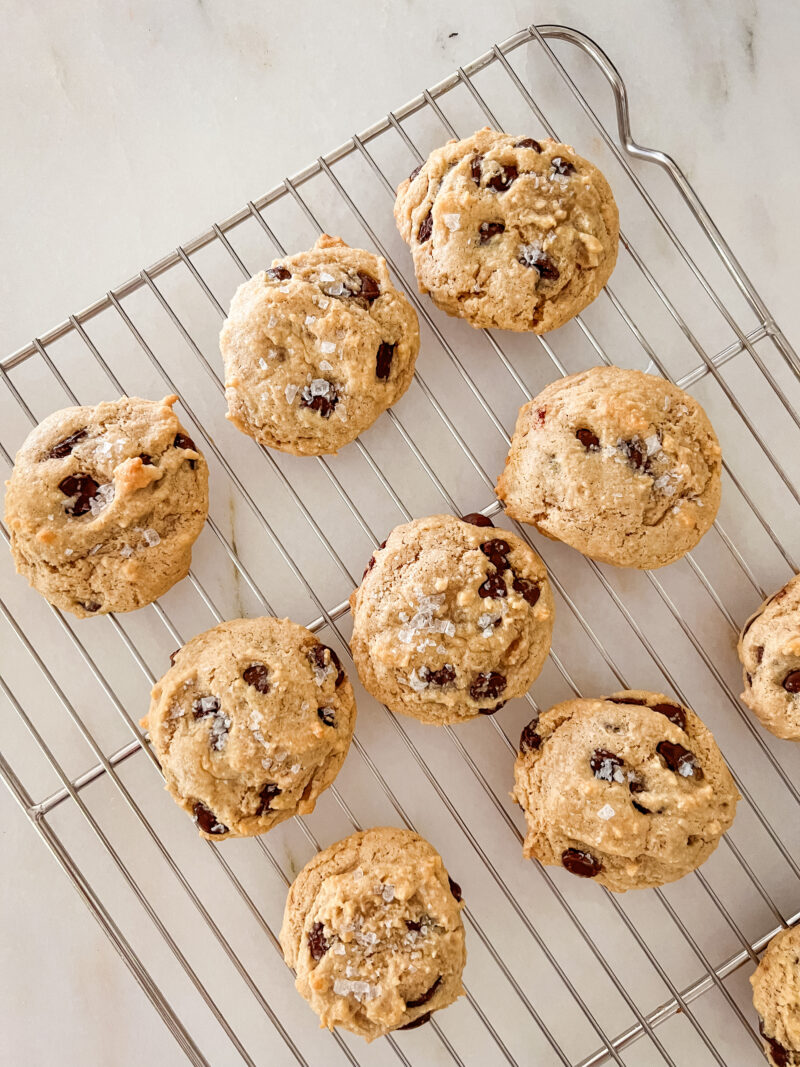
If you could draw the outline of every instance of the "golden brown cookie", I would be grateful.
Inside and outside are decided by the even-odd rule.
[[[740,699],[758,716],[763,726],[780,738],[800,741],[800,575],[796,575],[780,590],[765,601],[744,627],[738,645],[739,658],[742,664],[745,688]]]
[[[635,370],[601,366],[553,382],[521,408],[505,467],[495,490],[512,518],[534,525],[546,536],[565,542],[589,557],[619,566],[654,569],[675,561],[693,548],[714,522],[721,495],[721,449],[705,411],[692,397],[664,379]]]
[[[351,648],[362,685],[388,708],[436,725],[466,721],[480,714],[493,714],[509,699],[523,695],[541,671],[549,651],[554,617],[554,602],[543,561],[520,537],[508,531],[479,526],[450,515],[436,515],[397,526],[371,559],[361,585],[349,598],[354,621]]]
[[[663,695],[644,691],[624,691],[607,698],[569,700],[550,709],[523,730],[515,770],[514,799],[524,810],[528,827],[523,850],[526,857],[535,858],[546,865],[560,865],[579,877],[591,878],[616,892],[662,885],[680,878],[705,862],[733,821],[739,793],[712,735],[694,712]]]
[[[800,927],[780,931],[770,942],[756,970],[750,978],[753,991],[753,1003],[760,1017],[760,1030],[767,1060],[774,1067],[793,1067],[800,1064]]]
[[[449,142],[433,152],[398,189],[394,215],[402,237],[410,245],[420,291],[429,293],[438,307],[477,326],[543,333],[562,325],[594,300],[612,273],[616,261],[619,235],[618,211],[610,188],[603,174],[569,146],[552,140],[506,135],[485,127],[467,139]]]
[[[466,957],[460,887],[450,879],[438,852],[418,834],[407,830],[384,827],[357,832],[317,854],[297,876],[288,895],[280,939],[287,964],[296,970],[296,987],[328,1028],[342,1027],[371,1041],[396,1029],[410,1029],[427,1022],[432,1013],[448,1005],[464,992],[461,979]]]
[[[311,813],[320,794],[331,785],[347,754],[357,716],[353,690],[334,651],[320,643],[311,632],[287,619],[263,618],[229,620],[195,637],[173,655],[173,665],[153,688],[149,712],[141,727],[147,729],[173,799],[194,817],[201,835],[211,840],[260,834],[294,815]]]
[[[53,604],[80,617],[133,610],[152,602],[188,573],[192,546],[205,523],[208,507],[208,472],[206,462],[171,409],[178,397],[170,396],[159,402],[130,397],[97,405],[66,408],[50,415],[30,433],[18,453],[7,489],[5,509],[16,569]]]
[[[393,286],[384,259],[364,250],[351,248],[340,239],[323,234],[311,250],[278,260],[238,288],[220,336],[230,421],[264,445],[299,455],[333,453],[356,438],[405,393],[412,379],[419,346],[418,318],[406,297]]]

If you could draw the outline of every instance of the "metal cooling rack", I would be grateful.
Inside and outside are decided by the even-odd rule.
[[[4,781],[139,983],[192,1064],[515,1064],[760,1065],[762,1061],[747,978],[771,934],[800,917],[800,748],[763,733],[737,699],[736,632],[753,607],[797,569],[800,363],[683,174],[668,155],[638,146],[631,137],[625,86],[607,55],[572,28],[541,25],[510,39],[2,362],[0,452],[6,467],[29,427],[57,407],[129,393],[153,397],[178,392],[181,417],[211,465],[212,505],[189,579],[140,613],[76,622],[50,607],[14,576],[8,552],[3,554],[2,677],[5,752],[0,767]],[[444,510],[498,512],[491,485],[502,466],[518,406],[556,375],[609,361],[656,371],[692,390],[712,415],[726,454],[723,506],[714,528],[688,558],[662,572],[636,573],[601,566],[515,525],[545,558],[558,597],[554,650],[531,698],[512,702],[497,717],[438,731],[390,714],[358,689],[359,721],[353,748],[340,776],[309,818],[290,820],[262,838],[208,845],[161,789],[159,770],[136,725],[174,646],[223,618],[273,612],[311,625],[349,664],[347,598],[373,548],[399,520]],[[519,132],[548,132],[572,143],[606,171],[620,205],[624,237],[612,284],[580,318],[544,337],[476,332],[417,296],[408,252],[393,227],[393,188],[435,145],[486,124]],[[523,819],[508,797],[517,736],[537,706],[629,685],[670,692],[699,711],[719,740],[743,795],[735,825],[703,869],[662,890],[620,896],[520,858]],[[261,449],[226,423],[217,333],[234,287],[275,255],[309,246],[322,229],[383,254],[420,313],[423,345],[415,381],[405,398],[336,458],[298,459]],[[467,996],[422,1028],[367,1045],[347,1034],[320,1031],[283,965],[276,937],[288,883],[316,850],[359,827],[386,823],[415,827],[435,844],[466,893]]]

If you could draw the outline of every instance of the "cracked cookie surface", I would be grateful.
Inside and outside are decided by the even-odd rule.
[[[436,515],[397,526],[371,559],[360,586],[349,598],[354,621],[351,647],[358,674],[366,689],[390,709],[433,724],[457,723],[497,711],[507,700],[524,694],[541,671],[549,651],[554,618],[554,602],[543,561],[518,535],[446,515]]]
[[[515,769],[514,798],[524,811],[528,828],[523,847],[524,855],[548,865],[561,865],[577,876],[591,878],[615,892],[658,886],[680,878],[706,861],[733,821],[738,795],[735,784],[711,733],[694,712],[664,695],[643,691],[623,691],[606,698],[569,700],[553,707],[523,729]]]
[[[543,333],[561,326],[595,299],[610,276],[616,263],[619,235],[618,210],[604,174],[570,147],[547,138],[512,137],[485,127],[467,139],[449,142],[435,151],[398,188],[394,212],[398,229],[411,250],[420,291],[429,293],[438,307],[479,327]]]
[[[356,708],[352,687],[333,650],[321,644],[313,633],[287,619],[261,618],[230,620],[194,637],[172,656],[173,665],[153,688],[149,713],[143,721],[165,776],[165,785],[175,801],[195,819],[201,835],[211,840],[260,834],[296,814],[310,814],[319,795],[334,781],[347,753],[355,724]]]
[[[192,546],[205,523],[208,507],[208,469],[205,461],[171,409],[178,397],[170,396],[159,402],[131,397],[92,406],[77,406],[54,412],[31,432],[19,450],[7,488],[5,511],[16,568],[51,603],[80,617],[133,610],[152,602],[188,573]]]
[[[772,938],[756,970],[750,978],[753,994],[753,1003],[760,1017],[760,1031],[767,1061],[774,1067],[793,1067],[800,1064],[800,928],[794,927],[782,931]]]
[[[780,738],[800,741],[800,575],[793,578],[780,590],[765,601],[744,627],[738,645],[739,658],[743,666],[744,688],[741,699],[757,716],[764,727]]]
[[[709,418],[695,399],[662,378],[634,370],[602,366],[555,381],[520,409],[509,453],[496,490],[510,517],[534,525],[545,535],[564,542],[592,558],[620,566],[653,569],[676,561],[692,548],[712,525],[719,506],[721,490],[721,450]]]
[[[412,379],[420,342],[417,317],[406,297],[393,286],[384,259],[364,250],[348,247],[340,238],[322,234],[312,249],[280,259],[238,287],[220,336],[230,421],[264,445],[298,455],[331,454],[357,437],[404,394]]]
[[[296,877],[288,896],[280,938],[286,963],[296,971],[296,987],[328,1028],[342,1027],[371,1041],[395,1029],[410,1029],[426,1023],[432,1013],[448,1005],[464,992],[461,979],[466,957],[460,886],[450,879],[438,852],[424,839],[410,830],[381,827],[356,833],[318,853]]]

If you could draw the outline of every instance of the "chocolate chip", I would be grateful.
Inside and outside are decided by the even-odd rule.
[[[391,366],[396,346],[382,341],[377,351],[376,362],[376,377],[381,380],[387,380],[390,376]]]
[[[362,271],[357,271],[360,282],[360,288],[355,295],[367,301],[370,305],[380,296],[381,292],[380,286],[376,279],[370,275]]]
[[[636,810],[642,814],[651,814],[650,810],[645,807],[637,802],[632,800],[632,805]]]
[[[740,638],[743,639],[749,630],[752,626],[761,616],[762,612],[760,610],[750,618],[746,623],[740,634]]]
[[[405,920],[406,927],[410,931],[414,931],[419,932],[424,924],[422,918],[420,921],[410,920]]]
[[[314,960],[319,961],[330,948],[330,944],[325,937],[323,924],[319,922],[315,922],[312,927],[307,936],[307,941],[310,953]]]
[[[482,167],[481,165],[483,157],[479,155],[472,158],[470,166],[472,179],[478,184],[480,184],[482,173]]]
[[[537,421],[540,426],[544,425],[546,416],[546,408],[539,408],[536,412]]]
[[[460,886],[448,875],[449,886],[451,893],[457,902],[462,901],[462,891]]]
[[[503,707],[504,707],[507,702],[505,701],[501,701],[493,707],[484,709],[478,709],[478,714],[485,716],[489,716],[493,715]]]
[[[413,171],[409,174],[408,181],[412,182],[420,172],[424,164],[421,163],[415,167]]]
[[[418,673],[421,678],[428,683],[441,687],[452,685],[455,682],[456,674],[454,666],[450,664],[446,664],[442,667],[433,671],[426,667],[421,667]]]
[[[480,597],[484,598],[488,597],[503,598],[507,597],[507,588],[504,578],[500,575],[495,574],[486,579],[479,587],[478,592]]]
[[[682,730],[686,730],[686,716],[685,711],[682,707],[669,703],[658,703],[651,706],[651,710],[663,715]]]
[[[482,543],[480,547],[481,551],[487,556],[497,571],[501,572],[509,568],[507,557],[511,550],[510,546],[503,538],[495,538]]]
[[[788,692],[794,694],[800,692],[800,670],[793,670],[787,674],[782,683],[783,688]]]
[[[174,665],[176,657],[181,650],[181,647],[169,654],[170,665]]]
[[[312,665],[324,670],[330,664],[338,671],[335,685],[337,688],[341,685],[345,678],[345,674],[338,656],[334,650],[319,643],[310,648],[306,655],[308,660]],[[328,657],[324,656],[327,651]]]
[[[587,851],[571,848],[567,848],[562,854],[561,860],[564,867],[571,873],[580,877],[591,878],[600,873],[603,869],[602,862]]]
[[[63,458],[71,454],[76,444],[87,436],[87,431],[85,428],[75,432],[57,443],[47,454],[46,458],[57,459]]]
[[[371,570],[374,566],[376,561],[374,553],[370,558],[364,571],[362,575],[362,580]],[[385,548],[386,544],[386,540],[384,540],[379,547],[381,549]]]
[[[755,656],[757,664],[759,664],[762,662],[765,649],[764,650],[764,646],[757,646],[754,651]]]
[[[560,272],[547,254],[532,246],[522,246],[517,259],[524,267],[537,269],[540,277],[546,280],[554,280],[558,279]]]
[[[153,465],[153,461],[152,456],[146,453],[140,453],[139,457],[143,465]]]
[[[595,778],[608,782],[624,779],[622,769],[624,762],[619,756],[607,750],[597,748],[592,754],[589,762]]]
[[[194,701],[192,705],[192,711],[194,719],[201,719],[213,714],[214,715],[220,710],[220,701],[218,697],[212,695],[208,695],[199,698]]]
[[[470,687],[470,694],[473,700],[478,701],[487,700],[496,700],[506,688],[506,678],[501,674],[494,672],[480,672]]]
[[[597,435],[587,428],[581,428],[576,431],[575,435],[583,447],[588,451],[598,451],[600,448],[600,442]]]
[[[441,974],[429,989],[419,997],[413,1000],[406,1002],[406,1008],[409,1009],[421,1006],[429,1001],[433,996],[441,983]]]
[[[536,152],[541,154],[542,150],[541,144],[533,138],[524,138],[515,143],[515,147],[525,147],[534,149]]]
[[[541,738],[536,729],[537,722],[533,721],[525,726],[521,734],[519,746],[521,752],[538,750],[541,745]]]
[[[498,191],[506,191],[518,176],[517,168],[513,164],[509,164],[502,167],[500,171],[487,180],[486,187]]]
[[[684,777],[693,777],[698,780],[704,778],[704,772],[697,762],[695,755],[683,746],[665,740],[659,743],[656,750],[664,760],[670,770]]]
[[[94,613],[100,610],[101,606],[101,603],[94,601],[88,601],[84,602],[79,602],[80,606],[86,611],[90,613]]]
[[[271,280],[275,281],[280,280],[287,280],[292,276],[290,271],[284,266],[280,264],[269,268],[265,272],[266,276]]]
[[[266,694],[270,691],[269,674],[269,670],[265,664],[261,663],[254,663],[244,670],[242,676],[244,681],[262,694]]]
[[[551,166],[559,175],[569,175],[575,172],[575,168],[573,164],[559,156],[552,158]]]
[[[746,683],[749,686],[753,685],[752,684],[752,677],[750,673],[745,671]]]
[[[327,706],[317,708],[317,715],[324,724],[330,727],[336,727],[334,709],[328,706]]]
[[[629,791],[633,794],[641,793],[646,791],[646,785],[643,779],[635,772],[629,770],[628,775],[628,785]]]
[[[540,596],[540,588],[536,583],[523,577],[515,577],[512,583],[512,587],[516,592],[520,593],[527,602],[532,606],[536,604]]]
[[[396,1029],[405,1031],[417,1028],[423,1025],[429,1021],[433,1013],[432,1010],[424,1013],[415,1019],[408,1023],[396,1028]]]
[[[198,801],[193,805],[193,814],[196,821],[201,830],[210,835],[219,835],[228,833],[228,828],[219,822],[215,814],[203,803]]]
[[[195,444],[186,434],[179,432],[175,437],[173,443],[174,447],[187,450],[197,451]],[[191,470],[196,468],[196,461],[192,458],[189,462]]]
[[[417,238],[420,244],[425,243],[431,238],[433,226],[432,213],[430,210],[419,226]]]
[[[328,419],[333,412],[339,400],[338,391],[333,382],[327,381],[327,391],[324,395],[312,394],[310,386],[306,385],[301,392],[300,407],[308,408],[315,411],[323,418]]]
[[[257,817],[263,814],[270,810],[272,800],[276,798],[281,793],[281,789],[275,783],[267,782],[260,791],[260,804],[256,812]]]
[[[763,1020],[759,1019],[759,1030],[762,1037],[767,1044],[769,1048],[770,1055],[776,1067],[790,1067],[792,1060],[790,1051],[780,1044],[774,1037],[770,1037],[765,1033]]]
[[[99,488],[98,483],[90,476],[86,474],[78,474],[65,477],[57,486],[66,497],[76,497],[75,501],[65,508],[66,513],[72,516],[80,516],[90,511],[91,507],[90,501],[95,497]]]
[[[615,704],[642,706],[643,703],[641,699],[630,697],[606,697],[602,699]]]
[[[617,441],[617,448],[622,451],[631,465],[636,469],[641,469],[645,466],[646,452],[646,445],[638,436],[628,440],[621,439]]]
[[[469,513],[461,516],[462,521],[481,527],[493,527],[494,525],[490,519],[480,513]]]
[[[504,224],[491,222],[482,222],[479,228],[479,243],[484,244],[496,236],[504,232],[505,228]]]

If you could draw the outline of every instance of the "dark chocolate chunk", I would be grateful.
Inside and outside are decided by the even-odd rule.
[[[558,174],[566,176],[574,173],[576,169],[572,163],[560,156],[555,156],[551,162],[551,166]]]
[[[260,791],[260,803],[256,813],[257,817],[263,814],[270,810],[272,800],[281,793],[281,789],[275,783],[267,782]]]
[[[336,727],[334,709],[328,706],[327,706],[317,708],[317,715],[324,724],[330,727]]]
[[[580,877],[592,878],[603,870],[602,862],[587,851],[571,848],[567,848],[562,854],[562,864],[569,872]]]
[[[515,147],[525,147],[534,149],[537,153],[541,154],[542,150],[541,144],[536,140],[532,138],[524,138],[515,143]]]
[[[502,223],[490,222],[482,222],[479,228],[479,243],[484,244],[496,236],[504,232],[506,226]]]
[[[686,727],[686,717],[685,710],[680,706],[669,703],[658,703],[651,706],[651,710],[663,715],[681,729],[685,731]]]
[[[441,983],[441,974],[429,989],[419,997],[413,1000],[406,1002],[406,1008],[409,1009],[421,1006],[428,1002],[433,996]]]
[[[291,272],[284,266],[279,264],[277,265],[266,269],[265,273],[268,278],[273,281],[291,279]]]
[[[91,510],[91,501],[96,495],[99,488],[98,484],[91,476],[84,473],[66,476],[60,483],[58,487],[65,496],[76,498],[73,503],[65,507],[66,514],[77,517],[87,513]]]
[[[536,583],[523,577],[515,577],[512,583],[512,587],[516,592],[520,593],[527,602],[532,606],[536,604],[540,596],[540,588]]]
[[[265,664],[261,663],[254,663],[245,669],[242,676],[244,681],[262,694],[266,694],[270,691],[269,674],[269,670]]]
[[[221,823],[213,812],[203,803],[198,801],[193,805],[193,814],[196,821],[201,830],[210,835],[219,835],[228,833],[228,828]]]
[[[57,459],[64,458],[71,454],[76,444],[87,436],[87,431],[85,428],[75,432],[57,443],[47,454],[46,458]]]
[[[312,927],[307,936],[307,941],[310,953],[314,960],[319,961],[330,948],[330,944],[325,937],[323,924],[319,922],[315,922]]]
[[[388,380],[391,372],[391,366],[396,346],[397,345],[381,342],[376,355],[376,377],[381,380]]]
[[[480,513],[469,513],[461,516],[462,521],[481,527],[493,527],[493,521]]]
[[[537,721],[532,721],[526,725],[521,733],[519,747],[521,752],[538,750],[541,745],[541,738],[536,729]]]
[[[478,590],[479,596],[483,598],[489,597],[498,598],[503,598],[507,597],[507,589],[505,581],[501,575],[495,574],[486,579],[480,586]]]
[[[698,780],[703,779],[704,773],[694,754],[683,746],[664,740],[657,745],[657,752],[664,760],[669,769],[683,777],[692,777]]]
[[[473,700],[477,701],[490,700],[496,700],[502,693],[506,687],[507,682],[504,675],[494,672],[480,672],[470,687],[470,694]]]
[[[584,448],[588,451],[598,451],[600,448],[600,442],[597,435],[587,428],[579,428],[574,434]]]
[[[429,240],[432,234],[433,224],[432,214],[430,210],[420,225],[418,230],[417,239],[420,244],[425,243]]]

